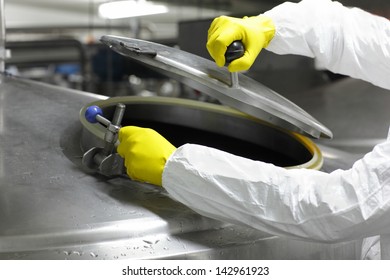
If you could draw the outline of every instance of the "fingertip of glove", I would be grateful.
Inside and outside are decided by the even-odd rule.
[[[217,66],[219,67],[223,67],[225,64],[225,59],[223,58],[219,59],[218,59],[215,61]]]

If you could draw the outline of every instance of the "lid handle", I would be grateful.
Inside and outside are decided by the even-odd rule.
[[[232,61],[241,57],[244,55],[245,49],[243,44],[242,41],[236,40],[238,41],[234,41],[233,43],[229,45],[225,54],[225,60],[227,64],[231,63]]]

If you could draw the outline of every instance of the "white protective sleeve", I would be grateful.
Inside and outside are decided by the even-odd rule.
[[[337,170],[331,173],[304,169],[289,170],[269,164],[240,157],[211,148],[189,144],[180,147],[169,159],[163,173],[163,185],[173,198],[183,203],[199,213],[209,217],[235,223],[244,224],[275,235],[302,238],[310,240],[334,242],[381,234],[390,234],[390,138],[383,143],[378,145],[362,159],[357,161],[350,170]],[[388,21],[357,9],[344,8],[340,4],[326,0],[305,0],[297,4],[285,3],[265,13],[274,19],[277,31],[268,49],[278,53],[294,53],[317,58],[332,71],[345,74],[368,81],[380,86],[390,89],[390,26]]]
[[[357,8],[346,8],[339,3],[328,0],[304,0],[298,3],[286,2],[263,14],[275,21],[276,33],[266,50],[279,54],[296,54],[316,58],[318,64],[335,73],[339,73],[364,80],[384,88],[390,89],[390,21],[384,18],[376,16]]]
[[[202,215],[237,224],[243,224],[276,235],[331,242],[353,239],[390,232],[390,140],[378,145],[362,159],[357,161],[350,170],[337,170],[331,173],[307,169],[287,169],[237,156],[215,149],[193,144],[187,144],[178,148],[168,161],[163,173],[163,186],[173,198],[181,202]]]

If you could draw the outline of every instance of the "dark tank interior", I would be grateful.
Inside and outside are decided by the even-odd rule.
[[[122,126],[132,125],[151,128],[157,131],[177,147],[187,143],[199,144],[219,149],[239,156],[271,163],[281,167],[294,166],[308,162],[312,156],[311,152],[301,143],[289,133],[253,119],[219,111],[218,109],[189,106],[178,106],[170,104],[139,104],[125,103],[126,109],[122,122]],[[102,107],[105,118],[111,119],[114,113],[115,105]]]

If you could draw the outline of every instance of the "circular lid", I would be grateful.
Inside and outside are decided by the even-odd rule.
[[[147,41],[117,36],[105,35],[99,39],[113,50],[123,55],[141,62],[153,67],[156,71],[160,72],[193,88],[211,96],[219,101],[223,104],[282,128],[316,138],[332,138],[332,132],[326,127],[298,106],[269,88],[254,80],[242,74],[238,73],[238,84],[232,80],[231,74],[226,67],[218,67],[212,61],[178,49]]]

